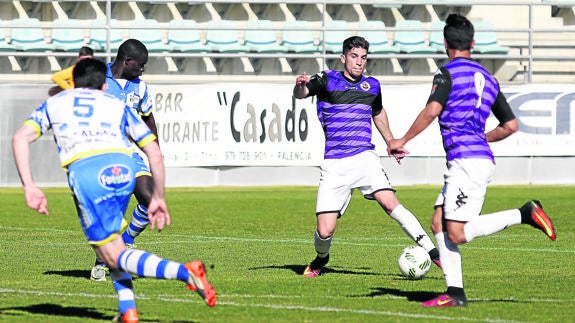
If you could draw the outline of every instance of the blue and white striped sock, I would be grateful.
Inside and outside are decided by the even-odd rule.
[[[135,238],[141,234],[146,228],[149,224],[148,215],[148,211],[146,207],[140,204],[139,203],[132,213],[132,218],[130,223],[127,229],[122,235],[124,242],[128,244],[133,244]]]
[[[142,277],[147,277],[161,279],[173,280],[175,279],[187,282],[189,277],[189,273],[183,264],[161,258],[154,254],[145,251],[134,249],[128,249],[121,253],[118,259],[118,268],[132,274]]]
[[[118,307],[120,313],[125,313],[129,309],[136,308],[134,292],[133,291],[132,276],[126,272],[118,270],[112,270],[110,274],[114,287],[117,293],[119,302]]]

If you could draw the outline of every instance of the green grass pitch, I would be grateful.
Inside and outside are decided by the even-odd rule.
[[[141,322],[509,322],[573,322],[575,318],[575,186],[493,186],[488,189],[484,213],[521,206],[528,199],[540,199],[557,228],[557,241],[552,242],[543,233],[528,226],[515,226],[492,236],[478,239],[460,247],[463,256],[464,280],[470,306],[463,308],[425,309],[419,304],[445,290],[442,272],[434,266],[422,281],[404,280],[397,267],[397,258],[405,246],[413,244],[396,223],[374,202],[365,200],[356,191],[347,213],[339,221],[331,252],[331,260],[323,276],[313,279],[300,276],[305,266],[315,255],[312,239],[315,226],[315,187],[207,188],[167,189],[167,197],[173,224],[160,233],[148,229],[136,241],[138,247],[155,253],[162,257],[182,262],[202,259],[208,268],[208,277],[218,292],[218,305],[208,308],[195,293],[187,290],[182,282],[137,278],[134,285]],[[26,208],[21,188],[0,188],[0,322],[109,322],[116,313],[116,297],[111,282],[97,283],[88,279],[94,256],[81,231],[69,192],[63,188],[46,189],[51,215],[44,216]],[[433,202],[440,188],[433,186],[396,187],[398,196],[404,205],[415,213],[428,231]]]

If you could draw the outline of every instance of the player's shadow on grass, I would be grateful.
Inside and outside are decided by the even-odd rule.
[[[406,298],[409,301],[421,303],[427,301],[436,297],[444,293],[433,292],[417,291],[403,291],[398,289],[382,288],[372,288],[372,292],[364,295],[356,295],[352,297],[375,297],[389,295]],[[530,302],[508,299],[475,299],[467,301],[470,303],[530,303]]]
[[[60,271],[46,271],[42,274],[47,275],[57,275],[67,277],[84,278],[82,279],[90,280],[91,271],[87,270],[62,270]],[[136,280],[140,277],[132,276],[132,280]]]
[[[76,317],[89,319],[104,320],[110,321],[114,318],[111,316],[105,315],[92,308],[76,307],[71,306],[69,307],[53,304],[46,303],[44,304],[36,304],[25,306],[12,307],[4,308],[0,308],[0,314],[3,316],[23,316],[18,312],[26,312],[31,314],[35,314],[66,317]]]
[[[357,295],[353,297],[374,297],[390,295],[405,298],[409,301],[418,302],[424,302],[440,295],[441,293],[434,292],[414,291],[403,291],[398,289],[382,288],[372,288],[370,293],[363,295]]]
[[[61,276],[70,277],[83,278],[89,280],[91,272],[88,270],[67,270],[55,271],[49,270],[51,271],[46,271],[42,274],[47,275],[57,275]]]
[[[67,317],[76,317],[84,319],[89,319],[107,321],[112,321],[115,316],[105,315],[93,308],[77,307],[72,306],[68,307],[55,304],[46,303],[44,304],[37,304],[24,306],[0,308],[0,316],[5,318],[12,317],[16,318],[24,315],[20,312],[26,312],[31,314]],[[140,322],[160,322],[160,320],[154,319],[144,319],[140,318]],[[197,323],[197,321],[177,320],[172,323]]]
[[[327,266],[322,269],[321,275],[330,274],[337,274],[360,275],[382,275],[377,273],[368,271],[370,268],[355,268],[354,270],[346,269],[340,269],[343,267],[335,266]],[[274,269],[279,269],[290,270],[298,275],[302,275],[308,265],[270,265],[272,266],[254,267],[248,269],[251,270]]]

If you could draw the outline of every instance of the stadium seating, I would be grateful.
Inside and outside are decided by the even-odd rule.
[[[204,52],[208,49],[204,44],[201,38],[199,29],[195,29],[198,25],[196,21],[192,19],[174,19],[169,22],[170,29],[168,32],[168,43],[174,51],[183,52],[185,53]],[[187,28],[185,29],[177,29],[179,28]]]
[[[345,20],[327,20],[325,23],[326,30],[325,31],[320,38],[320,49],[324,48],[326,52],[331,53],[342,53],[342,44],[345,39],[351,36],[350,28],[348,24]]]
[[[315,40],[311,25],[308,21],[300,20],[295,21],[288,21],[284,23],[284,28],[287,28],[283,32],[282,44],[291,52],[300,53],[316,53],[320,51],[318,45]]]
[[[53,28],[51,36],[53,45],[55,50],[59,50],[67,52],[77,52],[81,47],[86,45],[87,43],[85,39],[83,28],[77,26],[82,26],[82,21],[74,19],[55,19],[53,22],[55,28]]]
[[[176,71],[184,79],[197,79],[205,71],[223,79],[235,78],[234,72],[240,71],[241,75],[250,75],[249,60],[255,68],[252,76],[268,75],[281,77],[307,70],[337,65],[336,54],[341,51],[341,42],[348,36],[358,34],[370,40],[370,69],[382,76],[397,75],[400,82],[407,80],[420,80],[434,72],[433,60],[437,63],[445,59],[441,29],[436,27],[450,13],[457,12],[465,15],[476,24],[476,59],[489,64],[487,69],[498,74],[501,80],[523,82],[531,71],[536,71],[529,77],[573,80],[573,67],[572,26],[575,22],[572,0],[514,1],[508,4],[473,2],[459,0],[429,3],[407,2],[392,3],[377,1],[373,3],[346,3],[311,1],[259,2],[243,3],[237,0],[196,2],[182,1],[133,1],[119,0],[111,2],[110,25],[106,25],[107,2],[103,0],[75,2],[71,1],[17,0],[13,1],[0,1],[0,16],[5,33],[4,42],[0,31],[0,56],[5,62],[8,57],[13,69],[4,63],[0,70],[9,73],[17,70],[15,61],[39,75],[46,70],[45,57],[53,57],[50,69],[56,68],[55,59],[61,65],[86,41],[101,58],[108,45],[113,54],[121,42],[129,37],[138,38],[147,44],[152,62],[147,74],[158,74],[160,80]],[[31,20],[35,22],[29,27],[41,32],[42,36],[37,38],[38,42],[21,42],[19,32],[30,28],[21,28]],[[558,71],[552,57],[557,57],[569,67]],[[215,22],[221,20],[233,23],[228,27],[216,27]],[[158,29],[144,27],[148,22],[159,25]],[[48,55],[39,57],[37,51],[53,51]],[[154,63],[162,60],[176,62],[167,65]],[[221,44],[227,40],[222,34],[230,35],[231,43]],[[481,26],[484,20],[494,23],[487,27]],[[346,27],[334,25],[337,21],[347,23]],[[253,20],[261,25],[251,28]],[[70,22],[70,28],[58,27]],[[415,20],[416,27],[407,24]],[[26,32],[26,38],[33,34]],[[278,70],[279,61],[283,66]]]
[[[286,52],[287,48],[278,43],[275,30],[272,21],[268,20],[252,20],[247,23],[246,27],[251,28],[258,28],[256,29],[246,29],[244,38],[245,44],[248,48],[248,50],[260,53],[273,53]]]
[[[473,51],[476,53],[487,54],[506,54],[509,52],[510,48],[506,46],[500,46],[497,39],[496,34],[493,30],[494,26],[491,22],[483,21],[477,21],[473,22],[475,29],[475,46]]]
[[[54,50],[54,46],[46,41],[44,37],[44,33],[41,27],[40,21],[36,18],[17,18],[12,20],[12,24],[15,26],[20,25],[25,25],[28,27],[12,27],[11,34],[11,40],[10,44],[17,50],[35,52],[51,51]]]
[[[107,29],[105,20],[95,20],[91,25],[90,37],[89,46],[93,49],[99,51],[106,51],[109,43],[111,52],[116,52],[118,48],[123,41],[122,29],[117,28],[113,28]],[[110,19],[110,26],[115,26],[119,25],[119,21],[115,19]],[[108,29],[110,32],[110,38],[108,43]]]
[[[208,26],[214,29],[207,29],[206,34],[206,43],[211,51],[223,53],[238,53],[248,51],[245,45],[239,42],[239,32],[238,27],[232,20],[213,20],[209,22]]]
[[[390,44],[387,33],[385,29],[386,27],[384,22],[379,20],[371,20],[369,21],[362,21],[358,23],[358,28],[357,35],[361,36],[365,38],[369,41],[370,45],[369,52],[372,54],[382,54],[399,53],[400,49],[396,46]]]
[[[394,40],[394,44],[400,48],[400,51],[409,54],[432,54],[436,52],[436,50],[427,45],[421,21],[415,20],[401,20],[396,23],[395,27],[399,29],[405,29],[403,30],[399,30],[395,32]]]
[[[8,43],[8,41],[6,37],[6,33],[5,29],[0,26],[0,51],[13,51],[14,49],[14,47]],[[1,19],[0,22],[1,24]]]
[[[168,52],[172,50],[171,44],[165,42],[164,39],[162,30],[159,27],[158,22],[154,19],[136,19],[138,20],[133,20],[131,24],[135,26],[143,26],[156,27],[150,29],[148,28],[144,29],[135,27],[129,30],[129,38],[137,39],[141,41],[147,48],[149,52]]]
[[[430,47],[435,49],[436,51],[441,53],[445,53],[445,49],[443,31],[443,27],[445,26],[445,22],[441,21],[435,21],[431,23],[431,28],[434,29],[430,32],[429,41],[429,45]]]

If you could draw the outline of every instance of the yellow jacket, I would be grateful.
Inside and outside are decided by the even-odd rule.
[[[60,71],[53,74],[51,78],[51,80],[65,90],[74,88],[73,77],[73,69],[75,65],[66,68]]]

